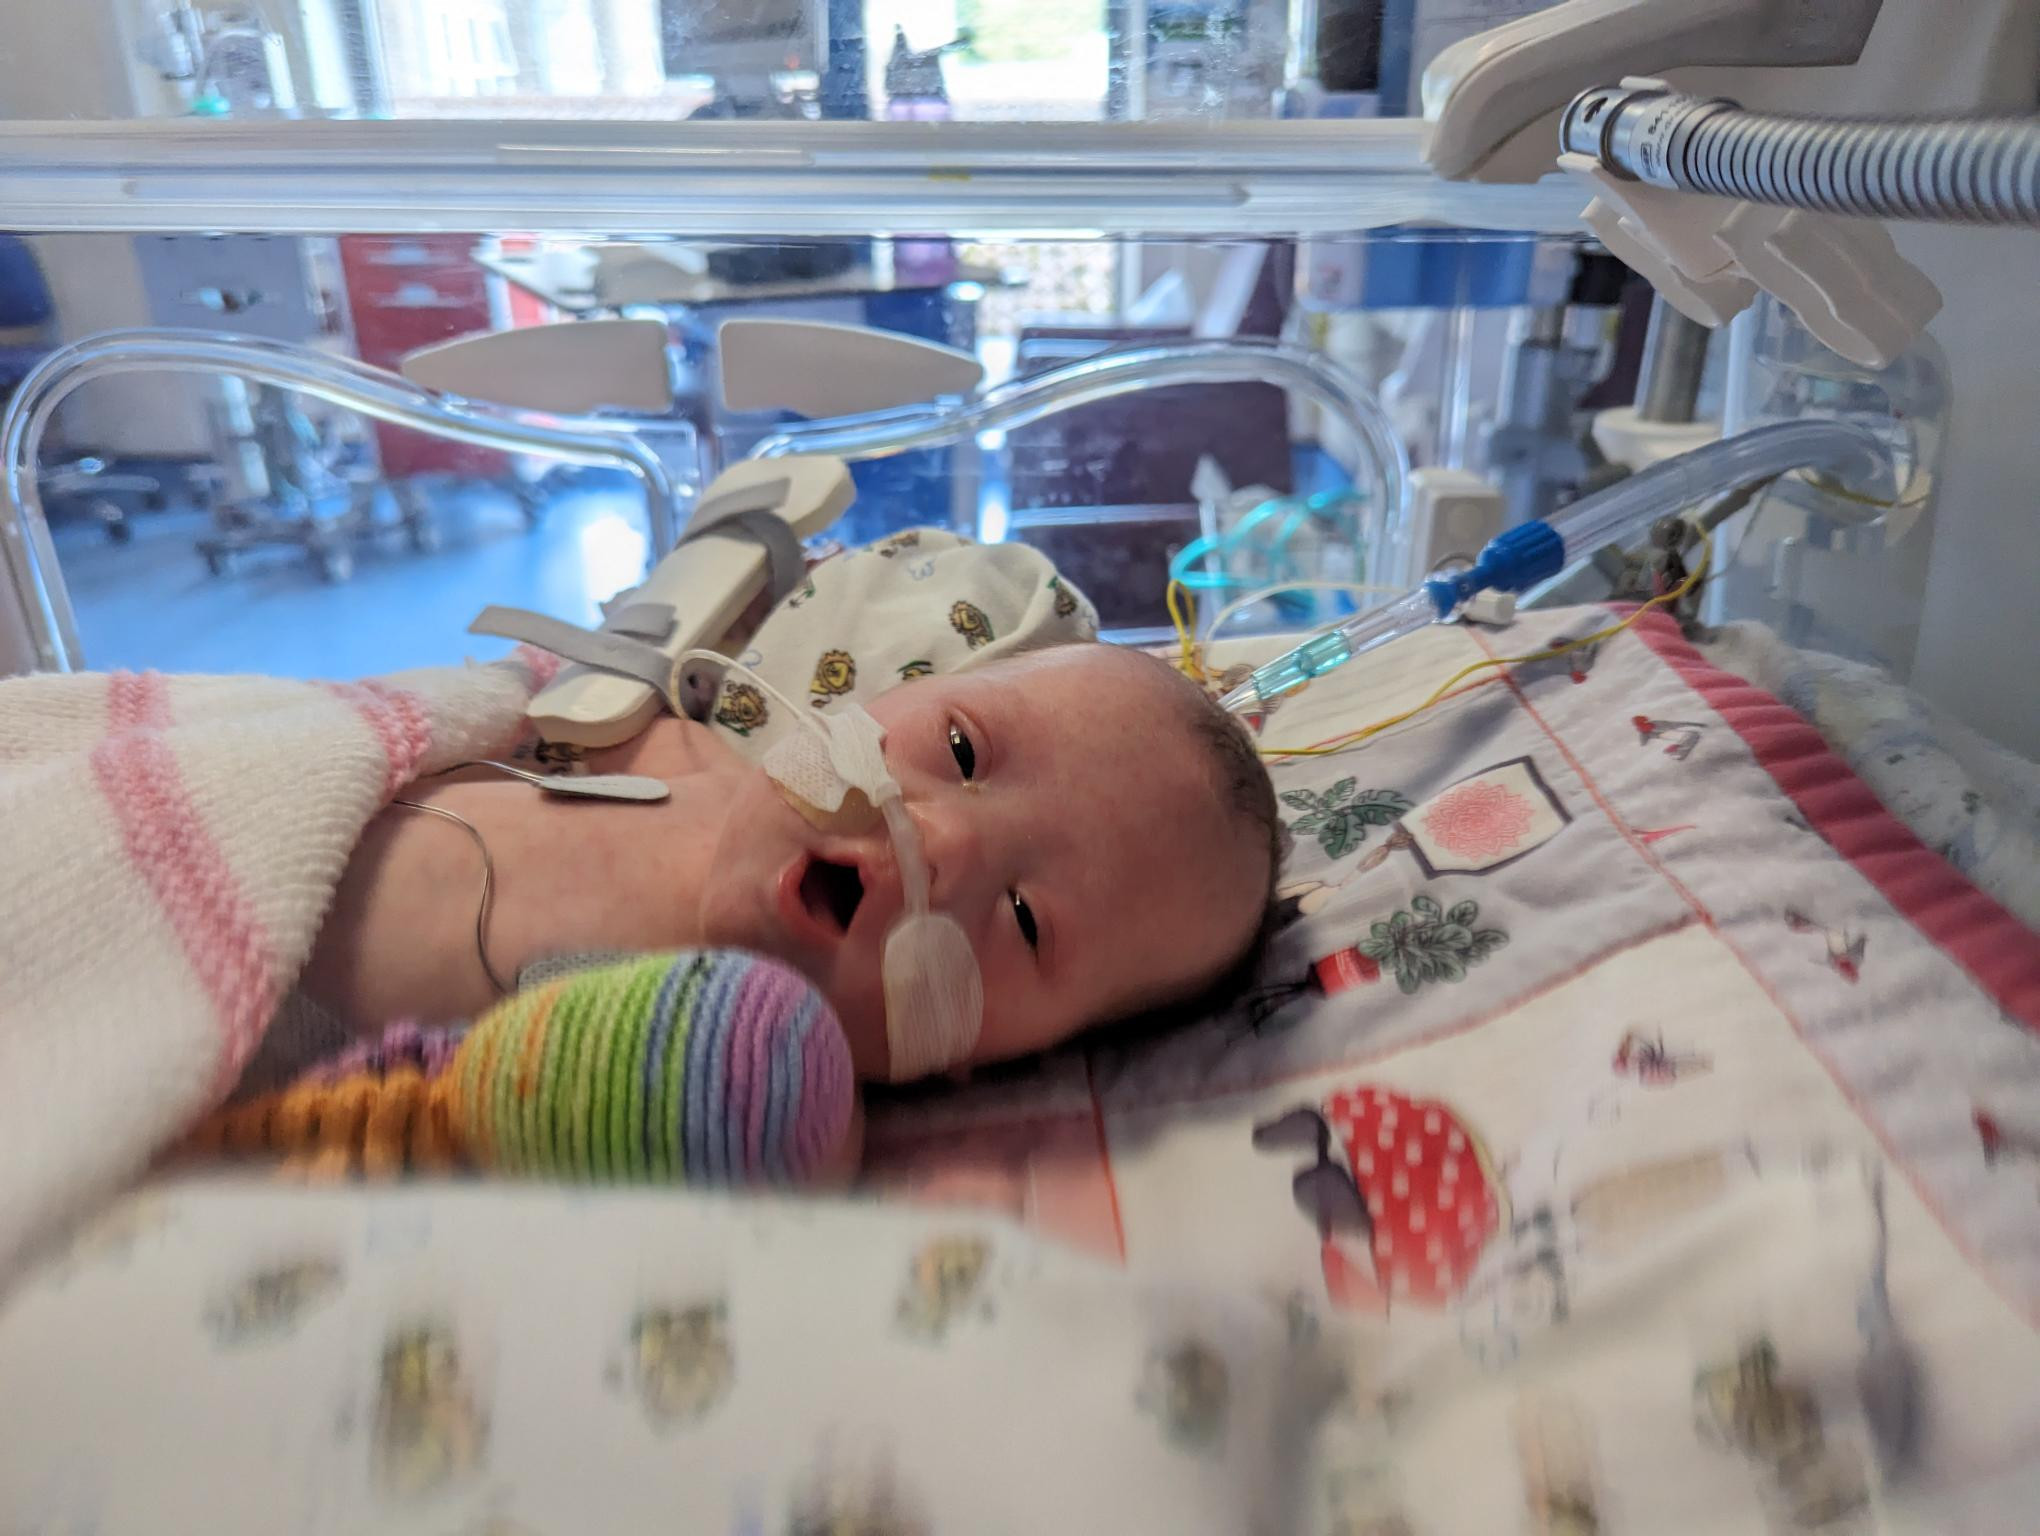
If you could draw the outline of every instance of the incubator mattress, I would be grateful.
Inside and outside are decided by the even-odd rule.
[[[1799,715],[1692,651],[1668,621],[1648,616],[1625,636],[1469,689],[1356,752],[1281,761],[1290,913],[1256,993],[1230,1014],[1165,1037],[1120,1041],[882,1108],[872,1121],[872,1206],[470,1187],[313,1194],[214,1182],[145,1190],[39,1274],[0,1313],[0,1527],[30,1531],[333,1530],[1349,1533],[2030,1531],[2040,1474],[2040,941],[1903,828]],[[1306,746],[1411,705],[1471,659],[1529,651],[1607,621],[1583,611],[1533,616],[1506,633],[1437,629],[1316,683],[1261,722],[1267,746]]]

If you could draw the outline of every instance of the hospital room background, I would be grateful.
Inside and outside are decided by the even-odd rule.
[[[1445,216],[1369,208],[1256,237],[1231,226],[1086,229],[1084,191],[1042,201],[1038,226],[889,226],[876,238],[818,238],[828,215],[803,207],[782,235],[708,239],[698,220],[607,229],[504,174],[493,217],[462,217],[409,190],[378,212],[350,185],[353,212],[316,214],[325,186],[264,184],[225,229],[152,213],[148,194],[82,218],[52,210],[0,244],[8,387],[57,346],[118,327],[173,326],[280,341],[433,381],[427,352],[455,339],[602,317],[662,324],[670,389],[634,413],[676,478],[677,505],[791,414],[731,407],[716,345],[725,320],[782,318],[871,327],[964,354],[980,391],[1132,344],[1199,338],[1277,340],[1334,362],[1379,399],[1430,504],[1492,530],[1558,508],[1661,454],[1784,412],[1824,388],[1875,398],[1921,424],[1930,455],[1905,515],[1870,524],[1777,493],[1743,518],[1733,578],[1714,583],[1708,619],[1758,618],[1794,642],[1878,664],[1954,719],[2030,756],[2040,748],[2030,509],[2040,458],[2022,373],[2040,342],[2040,233],[1910,225],[1893,234],[1946,300],[1924,339],[1884,371],[1841,364],[1768,298],[1716,333],[1687,321],[1571,223],[1581,198],[1562,189],[1468,187]],[[0,49],[0,111],[9,119],[180,133],[188,149],[209,129],[400,121],[432,155],[494,119],[541,125],[579,146],[685,119],[735,119],[765,132],[888,129],[902,148],[975,124],[1132,127],[1184,149],[1266,121],[1411,118],[1425,65],[1449,42],[1538,7],[1523,0],[1308,0],[1129,5],[1123,0],[821,0],[766,9],[671,0],[261,0],[260,4],[103,0],[86,29],[71,9],[15,0]],[[657,538],[629,476],[443,440],[268,385],[172,368],[92,379],[61,403],[36,465],[83,665],[351,676],[489,651],[461,629],[488,602],[522,604],[584,624],[641,574]],[[922,523],[1039,545],[1093,597],[1117,638],[1163,639],[1167,579],[1189,574],[1202,618],[1253,587],[1297,579],[1402,585],[1415,555],[1371,534],[1367,443],[1308,397],[1242,379],[1135,394],[859,466],[851,541]],[[552,364],[508,353],[448,377],[484,399],[549,409]],[[1936,75],[1966,105],[2018,97],[2019,49],[1997,49]],[[1344,611],[1335,593],[1298,593],[1241,614],[1249,627],[1295,629]],[[14,182],[13,206],[63,190],[60,176]]]
[[[0,0],[0,992],[0,1532],[1115,1532],[1409,1536],[1646,1532],[2029,1535],[2040,1527],[2040,422],[2040,0]],[[851,1013],[799,947],[610,953],[614,924],[567,937],[583,889],[689,946],[718,931],[665,852],[717,800],[712,885],[840,948],[871,943],[884,1066],[858,1062]],[[308,961],[356,881],[446,920],[418,969],[491,984],[469,1002],[329,1008]],[[1012,1060],[991,1024],[1153,952],[1218,992]],[[1201,702],[1177,677],[1097,648],[988,668],[1093,628],[1185,671],[1217,701],[1195,776],[1114,671]],[[1231,888],[1186,820],[1215,804],[1254,824],[1244,958],[1169,913]],[[665,745],[707,742],[734,743],[729,796],[654,777]],[[567,832],[522,861],[439,795]],[[436,886],[380,861],[393,825],[447,850]],[[544,935],[506,979],[491,957],[521,902]],[[855,1162],[849,1196],[718,1184],[786,1183]],[[973,686],[1016,703],[973,740]]]

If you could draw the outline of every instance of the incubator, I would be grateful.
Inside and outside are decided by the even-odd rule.
[[[417,661],[346,643],[386,603],[453,639],[481,608],[518,605],[614,635],[627,593],[681,616],[658,641],[668,661],[764,585],[764,555],[729,556],[705,610],[657,571],[689,527],[730,508],[717,476],[745,465],[752,510],[806,506],[795,533],[861,540],[918,524],[1037,544],[1096,602],[1109,639],[1167,641],[1176,583],[1192,630],[1286,634],[1299,643],[1231,695],[1245,709],[1411,627],[1458,619],[1487,588],[1532,603],[1651,594],[1694,541],[1653,525],[1692,512],[1716,564],[1689,617],[1765,619],[1790,637],[1911,671],[1927,620],[1951,387],[1926,328],[1942,298],[1878,220],[2033,221],[2032,10],[1996,0],[1953,23],[1918,4],[1609,0],[1500,7],[1480,33],[1422,5],[1389,9],[1370,66],[1345,13],[1245,4],[1141,21],[1110,6],[1057,40],[1017,41],[975,8],[808,4],[748,13],[668,4],[452,7],[379,0],[345,7],[110,6],[108,89],[66,103],[24,91],[0,135],[0,195],[51,296],[7,411],[0,651],[10,668],[279,666],[278,633],[317,626],[350,671]],[[187,549],[216,575],[152,576],[61,520],[53,475],[76,453],[154,477],[169,514],[114,508],[174,565]],[[641,727],[653,685],[594,670],[551,701],[561,733]],[[1891,115],[1897,78],[1941,127],[1804,129],[1791,114]],[[24,79],[88,44],[28,31],[0,59]],[[200,604],[234,614],[240,647],[168,643],[207,630]],[[272,542],[304,551],[323,588],[259,552]],[[783,486],[836,459],[847,466],[823,493]]]

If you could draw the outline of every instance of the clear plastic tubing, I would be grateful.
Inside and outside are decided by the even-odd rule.
[[[1809,420],[1762,427],[1659,463],[1542,521],[1518,525],[1489,542],[1471,569],[1433,579],[1390,603],[1372,608],[1320,631],[1262,667],[1220,701],[1232,712],[1251,712],[1356,657],[1404,635],[1452,618],[1481,590],[1520,592],[1559,573],[1567,564],[1703,499],[1801,468],[1831,475],[1856,493],[1881,501],[1895,500],[1894,469],[1887,444],[1866,428],[1834,420]]]
[[[666,469],[624,421],[552,417],[436,394],[392,373],[349,359],[260,338],[174,328],[137,328],[98,333],[51,353],[23,380],[0,419],[0,463],[4,463],[5,498],[0,503],[0,562],[23,601],[43,670],[68,670],[81,664],[75,625],[60,581],[43,579],[57,567],[37,492],[40,443],[61,400],[94,378],[139,371],[172,370],[235,377],[298,391],[382,420],[470,444],[579,462],[617,464],[630,470],[644,486],[654,558],[671,548],[675,540],[674,492]]]
[[[1023,426],[1065,410],[1147,389],[1177,385],[1246,382],[1265,383],[1306,395],[1352,429],[1371,463],[1376,527],[1391,541],[1398,538],[1409,464],[1403,443],[1372,393],[1351,372],[1317,354],[1276,341],[1240,338],[1166,343],[1110,351],[988,389],[976,397],[945,399],[863,415],[789,426],[757,443],[750,456],[765,459],[795,454],[827,454],[849,459],[875,458],[948,443],[962,437]]]

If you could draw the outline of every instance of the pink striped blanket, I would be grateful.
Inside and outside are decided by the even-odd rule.
[[[152,674],[35,676],[0,682],[0,1047],[0,1280],[42,1239],[146,1165],[153,1153],[230,1088],[305,961],[348,855],[366,823],[396,789],[416,776],[501,747],[548,668],[542,658],[483,666],[424,670],[364,684],[328,685],[249,677],[169,677]]]

